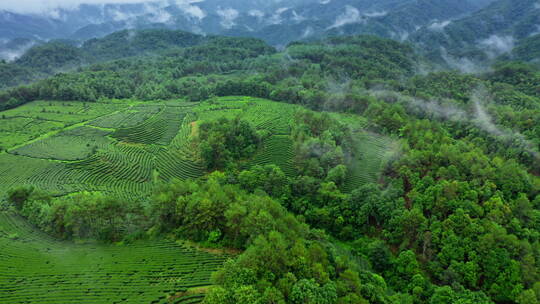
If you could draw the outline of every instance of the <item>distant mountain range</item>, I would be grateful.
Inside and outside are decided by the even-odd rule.
[[[0,14],[0,38],[7,39],[19,38],[46,39],[62,38],[83,39],[98,37],[123,29],[162,27],[209,34],[248,35],[266,39],[273,44],[283,44],[287,42],[325,33],[333,33],[370,32],[389,36],[402,37],[416,28],[441,19],[460,17],[475,11],[488,4],[491,0],[382,0],[378,1],[366,0],[293,0],[289,1],[237,0],[183,0],[179,1],[160,1],[136,4],[81,5],[74,9],[58,9],[36,14],[23,14],[5,11]]]
[[[423,28],[415,32],[408,40],[417,45],[433,60],[442,59],[453,64],[457,68],[467,70],[471,63],[486,62],[500,57],[524,60],[532,60],[540,58],[536,56],[527,56],[527,53],[538,55],[540,50],[538,43],[534,44],[535,36],[540,33],[540,0],[497,0],[490,5],[468,16],[454,20],[446,20],[441,23]]]
[[[26,14],[4,11],[0,12],[0,58],[12,60],[34,45],[53,39],[69,39],[80,42],[126,29],[144,29],[155,28],[178,29],[200,34],[215,34],[231,36],[244,36],[260,38],[275,46],[283,46],[292,41],[313,39],[333,35],[369,34],[413,43],[431,59],[464,70],[473,69],[473,62],[484,62],[500,56],[515,56],[511,53],[514,48],[518,49],[522,42],[527,41],[527,45],[539,45],[531,41],[531,37],[540,32],[540,0],[534,0],[308,0],[164,0],[139,4],[81,5],[73,9],[57,9],[35,14]]]

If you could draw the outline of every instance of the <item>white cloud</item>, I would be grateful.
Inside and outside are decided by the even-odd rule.
[[[342,14],[338,16],[333,25],[328,28],[329,29],[337,28],[349,24],[365,22],[365,20],[360,13],[360,11],[354,7],[347,5],[345,8],[345,12]]]
[[[491,101],[491,97],[485,88],[479,87],[471,94],[472,109],[457,107],[455,103],[444,100],[424,100],[399,94],[399,93],[381,90],[373,90],[369,92],[372,96],[383,99],[388,96],[395,97],[406,103],[407,107],[412,111],[419,113],[424,113],[429,114],[434,118],[457,122],[472,124],[495,137],[510,143],[514,146],[532,155],[536,160],[540,161],[540,154],[532,143],[523,135],[516,131],[499,126],[495,122],[493,118],[486,109],[485,105]]]
[[[172,15],[168,12],[162,7],[157,6],[153,6],[146,4],[145,7],[145,13],[149,15],[149,19],[148,20],[153,23],[170,23],[172,20]]]
[[[29,49],[36,44],[32,41],[22,45],[18,46],[17,48],[7,49],[3,49],[0,47],[0,59],[3,59],[9,62],[13,61],[21,57]],[[0,45],[3,43],[8,42],[4,40],[5,41],[0,41]]]
[[[166,11],[165,10],[161,10],[158,14],[153,15],[149,20],[150,22],[155,23],[170,23],[172,18],[172,15]]]
[[[179,8],[190,17],[195,18],[201,20],[206,17],[206,13],[199,7],[193,4],[197,3],[204,2],[204,0],[176,0],[175,3],[178,8]]]
[[[5,10],[18,13],[31,13],[33,14],[48,13],[59,8],[70,10],[77,9],[82,4],[114,4],[137,3],[150,2],[147,0],[0,0],[0,10]]]
[[[281,7],[283,8],[278,8],[274,14],[269,18],[268,23],[271,24],[280,24],[283,22],[282,15],[285,12],[290,9],[287,7]]]
[[[307,18],[303,16],[298,14],[297,12],[293,10],[292,12],[293,16],[294,17],[292,19],[296,22],[301,22],[307,19]]]
[[[451,21],[449,20],[445,20],[447,21],[436,22],[438,21],[433,22],[432,24],[428,26],[428,29],[435,31],[441,31],[450,24],[451,24]]]
[[[480,41],[480,43],[485,49],[488,55],[492,58],[503,54],[511,52],[515,45],[515,39],[510,36],[503,36],[493,35],[488,38]]]
[[[451,69],[456,69],[464,73],[474,74],[475,73],[484,72],[485,70],[469,59],[464,57],[459,57],[457,58],[448,54],[447,50],[441,47],[441,55],[444,60],[448,65]]]
[[[304,31],[301,37],[303,39],[307,38],[314,34],[314,31],[312,27],[310,26],[308,26]]]
[[[387,15],[389,13],[386,11],[374,11],[372,12],[365,13],[363,14],[365,17],[372,18],[383,17]]]
[[[474,121],[480,128],[494,136],[509,142],[512,142],[536,158],[536,160],[540,160],[540,154],[535,147],[536,146],[522,134],[516,131],[499,126],[495,124],[493,119],[489,113],[485,110],[484,103],[491,98],[490,97],[485,88],[479,88],[472,94],[472,99],[475,111],[475,116]]]
[[[165,8],[165,3],[145,3],[141,8],[141,9],[135,12],[131,11],[129,12],[117,7],[110,7],[106,8],[107,15],[115,21],[118,22],[126,22],[128,25],[128,27],[134,26],[136,19],[141,16],[145,16],[149,22],[156,23],[170,23],[172,20],[172,16]]]
[[[186,14],[191,17],[201,20],[207,15],[202,9],[194,4],[202,2],[205,0],[0,0],[0,10],[4,10],[17,13],[30,14],[42,14],[57,19],[62,17],[59,9],[70,10],[76,10],[82,4],[98,5],[109,4],[139,4],[143,3],[146,7],[151,9],[152,21],[164,23],[169,22],[170,14],[163,9],[170,4],[175,5]],[[118,20],[126,20],[131,19],[133,14],[125,14],[121,12],[113,17]]]
[[[396,32],[391,32],[391,37],[400,41],[405,41],[409,38],[410,34],[409,32],[405,31],[398,31]]]
[[[46,12],[46,13],[50,18],[59,20],[63,17],[61,12],[60,9],[56,8],[58,9],[52,9]]]
[[[113,20],[117,22],[120,22],[129,20],[137,16],[135,15],[137,14],[129,14],[116,9],[110,9],[109,8],[108,13],[111,14]]]
[[[235,20],[239,17],[239,12],[236,10],[231,8],[223,9],[219,8],[216,13],[221,17],[221,21],[220,23],[223,27],[227,29],[231,29],[235,24]]]
[[[253,9],[248,12],[248,14],[249,16],[259,18],[257,19],[262,19],[265,15],[265,13],[261,11],[256,9]]]

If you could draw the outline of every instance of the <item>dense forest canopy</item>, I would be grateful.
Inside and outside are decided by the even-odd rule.
[[[540,70],[534,62],[538,35],[523,38],[513,52],[497,58],[486,72],[471,74],[439,69],[436,54],[419,51],[417,45],[366,35],[340,36],[291,43],[279,50],[258,39],[198,35],[180,31],[156,29],[138,31],[122,31],[77,45],[61,40],[36,46],[14,62],[0,62],[0,129],[3,134],[19,134],[14,125],[19,118],[29,130],[37,122],[53,125],[46,132],[0,147],[0,162],[7,167],[12,158],[29,162],[44,160],[54,163],[38,172],[60,180],[58,168],[65,166],[73,179],[77,170],[87,170],[107,182],[95,189],[76,188],[72,191],[43,189],[44,182],[29,178],[2,193],[1,211],[19,216],[54,238],[72,242],[90,239],[121,246],[166,238],[193,242],[217,252],[233,252],[204,285],[202,303],[307,303],[318,304],[387,303],[540,304]],[[456,48],[456,41],[469,39],[462,32],[477,25],[472,17],[448,26],[450,35],[435,41]],[[124,179],[145,189],[144,195],[135,196],[138,188],[123,196],[114,191]],[[489,11],[507,8],[502,0],[476,13],[486,18]],[[61,147],[78,144],[82,152],[64,155]],[[0,240],[17,242],[20,237],[0,231]],[[521,34],[525,25],[501,26]],[[13,167],[2,171],[1,183],[6,183]],[[516,15],[528,8],[524,0],[513,11]],[[171,302],[180,290],[169,290]],[[87,184],[100,182],[87,177]],[[93,141],[80,143],[86,136]]]

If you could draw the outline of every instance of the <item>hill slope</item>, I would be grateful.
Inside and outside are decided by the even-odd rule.
[[[218,269],[229,256],[225,255],[214,255],[168,241],[141,241],[122,246],[95,244],[79,245],[59,241],[30,226],[25,220],[11,213],[0,211],[0,294],[3,302],[18,303],[38,302],[43,303],[76,302],[85,303],[117,303],[121,302],[138,303],[169,303],[167,297],[176,296],[176,303],[199,303],[205,295],[195,291],[184,297],[177,295],[195,287],[210,285],[210,274]]]
[[[234,118],[239,115],[258,129],[268,131],[268,138],[249,164],[256,165],[276,164],[290,175],[294,174],[292,142],[289,137],[294,114],[300,107],[251,98],[225,98],[213,102],[198,104],[175,102],[149,103],[133,102],[95,103],[36,102],[11,110],[2,112],[2,138],[0,144],[6,152],[0,153],[0,162],[5,173],[0,179],[0,190],[4,193],[15,186],[28,185],[59,195],[85,191],[100,191],[131,199],[144,199],[152,193],[156,176],[161,180],[197,178],[205,173],[198,148],[193,141],[194,126],[198,123],[223,117]],[[362,170],[371,163],[357,165],[367,156],[360,152],[350,169],[351,175],[362,175]],[[363,140],[360,134],[358,144],[368,150],[372,147],[383,156],[385,147],[371,140]],[[375,163],[370,172],[371,177],[359,180],[356,186],[366,182],[374,182],[381,168]]]
[[[126,30],[114,33],[99,39],[91,39],[78,46],[75,41],[67,40],[56,40],[31,47],[21,56],[12,62],[0,61],[0,69],[4,72],[0,76],[0,89],[25,83],[52,75],[58,72],[65,72],[93,64],[119,59],[137,56],[144,57],[153,57],[175,51],[176,53],[197,46],[210,51],[220,46],[221,50],[234,48],[241,49],[242,53],[251,48],[252,52],[245,56],[254,56],[274,53],[274,49],[257,40],[248,38],[228,38],[216,36],[203,36],[180,31],[154,29],[135,31]]]

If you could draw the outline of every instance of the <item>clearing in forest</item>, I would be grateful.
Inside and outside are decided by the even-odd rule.
[[[354,144],[354,154],[353,159],[350,164],[349,176],[346,182],[345,187],[347,191],[351,191],[367,183],[377,183],[386,164],[398,151],[398,146],[395,141],[388,137],[366,131],[356,131],[353,138]]]

